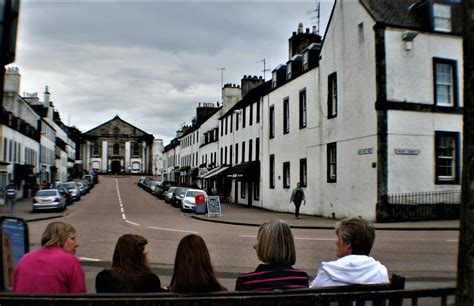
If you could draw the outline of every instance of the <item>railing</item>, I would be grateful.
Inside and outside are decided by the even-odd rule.
[[[0,306],[54,306],[58,305],[65,306],[81,305],[94,306],[152,306],[179,306],[210,306],[233,305],[245,306],[286,305],[315,305],[328,306],[335,301],[340,306],[365,305],[367,301],[372,301],[373,306],[397,305],[438,305],[445,306],[454,302],[455,288],[448,288],[413,290],[340,291],[346,289],[340,287],[336,289],[304,289],[284,291],[264,292],[229,292],[201,295],[178,295],[170,293],[150,294],[94,294],[72,295],[14,295],[6,294],[0,295]]]
[[[387,195],[382,196],[380,201],[377,206],[377,222],[407,221],[430,220],[443,219],[447,220],[459,218],[460,200],[461,192],[457,190],[452,190],[448,191],[421,192]]]
[[[460,204],[460,198],[461,194],[460,191],[454,190],[456,191],[447,191],[425,192],[421,192],[409,193],[390,195],[387,196],[387,204],[411,205],[430,204],[430,205],[447,204]]]

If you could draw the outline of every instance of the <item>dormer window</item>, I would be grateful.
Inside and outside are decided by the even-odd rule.
[[[292,66],[290,62],[287,66],[287,72],[286,79],[289,80],[291,79],[292,73],[291,74]]]
[[[308,69],[309,63],[309,53],[308,51],[303,54],[303,71],[306,71]]]
[[[272,88],[276,88],[277,86],[277,71],[273,71],[272,74]]]
[[[450,5],[442,4],[435,3],[434,5],[433,3],[433,27],[435,31],[446,32],[451,32],[452,28],[451,21],[451,9]]]

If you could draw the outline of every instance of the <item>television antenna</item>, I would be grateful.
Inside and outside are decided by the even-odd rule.
[[[262,63],[263,61],[263,71],[262,69],[263,75],[263,79],[265,83],[265,77],[266,71],[271,71],[268,69],[266,69],[266,60],[265,58],[261,59],[263,60],[257,61],[257,63]]]
[[[307,12],[308,14],[312,14],[314,13],[317,15],[312,17],[311,16],[311,20],[316,20],[311,23],[316,25],[316,29],[315,34],[319,35],[320,29],[320,1],[318,0],[316,0],[316,8],[313,10]]]

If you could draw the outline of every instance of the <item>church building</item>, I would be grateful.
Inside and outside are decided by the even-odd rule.
[[[81,150],[83,169],[86,171],[92,171],[93,169],[99,173],[124,174],[151,174],[153,169],[153,149],[154,136],[149,134],[125,121],[117,115],[114,118],[88,131],[83,134],[84,139]]]

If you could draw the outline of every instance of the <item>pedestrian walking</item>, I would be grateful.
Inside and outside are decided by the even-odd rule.
[[[293,202],[295,206],[295,215],[296,219],[299,219],[299,212],[301,204],[304,203],[303,205],[306,203],[304,190],[301,187],[301,186],[300,182],[297,182],[297,186],[296,187],[292,192],[290,200],[290,203]]]
[[[14,180],[10,180],[10,182],[6,187],[7,198],[6,196],[9,212],[10,215],[14,215],[15,214],[15,210],[16,192],[17,194],[16,186],[13,181]]]

